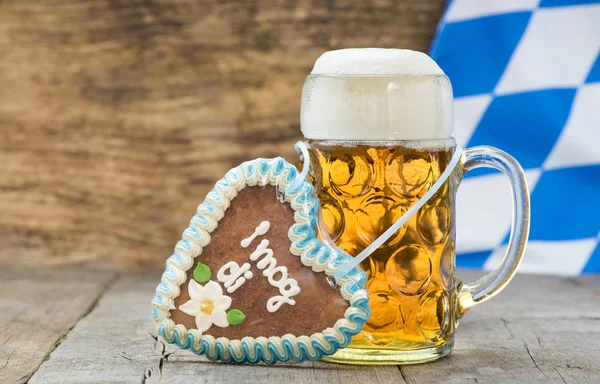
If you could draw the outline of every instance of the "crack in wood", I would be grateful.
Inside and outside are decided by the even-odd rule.
[[[565,366],[566,368],[570,369],[574,368],[577,369],[582,370],[585,368],[578,366],[574,366],[567,363]]]
[[[530,351],[529,348],[525,342],[523,344],[527,352],[535,367],[545,378],[546,376],[546,375],[539,367],[533,356]]]
[[[164,365],[168,362],[168,358],[173,352],[166,353],[166,345],[158,336],[148,332],[150,336],[154,341],[154,350],[160,348],[159,352],[161,356],[158,361],[158,371],[159,377],[163,377],[163,371]],[[150,378],[151,374],[152,368],[147,368],[149,369],[145,370],[143,383],[148,378]],[[157,346],[160,344],[160,347]]]
[[[141,384],[145,384],[147,379],[151,378],[152,374],[151,369],[147,369],[142,376],[141,383]]]
[[[152,334],[149,330],[148,333],[155,342],[158,342],[158,335],[156,335]]]
[[[500,318],[505,327],[508,331],[512,339],[516,339],[515,335],[512,332],[512,331],[508,325],[508,320],[504,319],[505,318]]]
[[[15,351],[18,349],[18,344],[10,353],[7,357],[6,360],[5,364],[1,367],[0,366],[0,371],[5,370],[3,369],[7,367],[10,360]]]
[[[553,368],[559,376],[564,383],[567,384],[567,382],[558,370],[557,367],[553,367]]]
[[[400,372],[401,376],[404,381],[404,383],[408,384],[409,382],[401,365],[399,365],[397,366]]]
[[[543,347],[541,340],[541,338],[534,332],[535,337],[536,335],[536,339],[537,341],[539,346],[542,347]]]
[[[168,359],[171,354],[172,353],[167,353],[169,354],[164,354],[163,357],[160,358],[159,363],[159,373],[162,378],[163,371],[163,367],[168,361]]]

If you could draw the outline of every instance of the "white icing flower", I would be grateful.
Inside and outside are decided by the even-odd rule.
[[[225,311],[230,307],[232,301],[230,297],[224,295],[221,287],[216,281],[210,281],[203,287],[194,280],[190,280],[188,287],[188,292],[191,299],[179,307],[182,312],[195,317],[196,326],[199,331],[204,332],[214,324],[220,327],[226,327],[229,325]]]

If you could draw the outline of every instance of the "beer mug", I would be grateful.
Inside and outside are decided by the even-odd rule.
[[[405,50],[365,49],[349,49],[328,52],[319,58],[304,84],[301,111],[301,127],[310,156],[310,178],[321,204],[321,236],[330,240],[354,257],[374,241],[424,195],[447,167],[457,147],[452,137],[453,119],[453,96],[449,79],[432,59],[423,53]],[[482,146],[465,150],[451,175],[438,191],[397,231],[359,265],[366,272],[372,315],[361,332],[347,347],[326,359],[333,362],[375,364],[426,362],[447,355],[453,348],[454,333],[460,319],[468,309],[487,300],[502,290],[514,276],[525,250],[529,228],[529,195],[524,172],[515,159],[499,149]],[[465,172],[478,167],[494,168],[503,172],[510,180],[513,200],[513,218],[509,243],[503,260],[497,268],[476,282],[465,284],[455,278],[455,198],[458,186]]]

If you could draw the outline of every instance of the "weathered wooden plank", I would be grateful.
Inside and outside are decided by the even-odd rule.
[[[548,276],[519,274],[502,293],[468,312],[461,321],[456,333],[455,349],[449,357],[430,364],[400,367],[408,383],[428,383],[440,381],[451,383],[476,382],[508,383],[539,382],[595,383],[600,382],[600,367],[596,364],[600,353],[600,294],[568,278]],[[470,283],[485,272],[461,270],[457,273],[460,278]]]
[[[172,383],[192,381],[210,383],[255,383],[259,381],[279,380],[291,383],[315,383],[330,382],[343,384],[350,383],[403,383],[402,377],[396,367],[358,367],[340,366],[321,362],[281,365],[274,367],[214,363],[187,351],[182,351],[153,338],[154,331],[149,315],[150,301],[160,277],[157,271],[124,275],[105,293],[92,313],[78,323],[65,340],[50,356],[31,379],[30,383],[111,383],[115,382],[138,383],[143,379],[147,383],[161,381]]]
[[[281,156],[296,161],[293,143],[300,137],[299,112],[301,86],[315,59],[326,50],[354,46],[402,47],[427,51],[445,0],[310,1],[234,0],[227,1],[169,0],[140,1],[4,0],[0,5],[0,207],[0,263],[22,262],[32,264],[97,262],[134,266],[163,263],[205,194],[229,168],[251,158]]]
[[[93,312],[79,322],[66,339],[32,377],[31,383],[136,382],[159,382],[246,383],[267,382],[312,383],[327,382],[350,383],[385,383],[389,382],[428,383],[445,382],[515,383],[528,382],[591,383],[600,381],[600,368],[596,364],[600,351],[600,317],[597,309],[600,305],[600,294],[582,285],[557,277],[518,275],[513,288],[467,314],[457,330],[455,351],[447,358],[430,364],[398,367],[353,367],[320,362],[266,366],[234,365],[210,362],[203,358],[162,343],[154,339],[149,319],[149,302],[159,278],[158,272],[123,275],[104,295]],[[474,274],[461,271],[459,275],[471,279]],[[568,299],[580,304],[580,308],[568,303]],[[537,294],[536,301],[530,300]]]
[[[231,383],[250,384],[275,382],[280,383],[296,383],[309,384],[330,383],[349,384],[380,383],[400,384],[406,383],[401,373],[396,366],[356,366],[342,365],[320,362],[305,362],[297,364],[283,364],[271,366],[261,365],[257,366],[214,363],[209,362],[201,357],[191,356],[183,356],[178,353],[169,357],[168,363],[163,366],[162,381],[166,383],[187,383],[191,382],[210,383]]]
[[[514,318],[498,320],[486,319],[484,323],[466,317],[459,328],[455,342],[455,350],[448,358],[426,365],[404,366],[402,370],[409,383],[428,383],[442,381],[451,383],[466,382],[522,383],[541,382],[594,383],[600,382],[600,368],[597,363],[600,352],[600,318],[556,318],[552,319],[534,318]]]
[[[150,320],[150,302],[161,273],[155,271],[123,274],[102,297],[94,311],[78,323],[65,340],[40,367],[30,380],[31,383],[101,383],[125,382],[138,383],[146,377],[159,376],[161,361],[170,351],[166,350],[163,344],[152,336],[153,328]]]
[[[28,268],[2,267],[0,273],[0,383],[25,382],[79,319],[92,309],[97,299],[117,275],[111,272],[95,272],[72,268]]]

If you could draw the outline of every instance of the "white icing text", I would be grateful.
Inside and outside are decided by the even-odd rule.
[[[290,297],[299,293],[300,289],[296,280],[292,278],[288,277],[288,269],[284,266],[277,266],[277,261],[273,256],[273,251],[268,248],[270,242],[265,239],[259,244],[254,252],[250,256],[251,261],[256,261],[262,256],[262,260],[258,261],[256,265],[259,269],[263,270],[263,275],[268,278],[269,283],[273,286],[279,289],[280,296],[271,297],[267,303],[267,310],[272,313],[276,311],[285,303],[291,305],[295,305],[295,300]]]
[[[246,238],[241,241],[241,245],[243,248],[247,248],[256,237],[260,235],[261,236],[267,233],[267,232],[270,228],[270,222],[268,221],[262,221],[259,225],[259,226],[255,228],[254,232],[250,237]]]
[[[218,271],[217,276],[217,280],[223,283],[228,293],[232,293],[236,290],[248,280],[253,277],[253,273],[250,270],[251,265],[249,263],[245,263],[240,267],[238,263],[231,261],[222,266]]]
[[[277,261],[274,257],[273,250],[269,248],[269,240],[263,239],[250,256],[250,260],[255,261],[258,269],[262,270],[263,276],[267,277],[269,284],[278,289],[280,294],[269,298],[267,302],[267,310],[272,313],[277,311],[284,304],[295,305],[295,301],[292,297],[296,295],[301,291],[296,280],[288,276],[288,269],[284,266],[277,266]],[[223,283],[228,293],[234,292],[248,280],[253,277],[249,263],[244,263],[241,267],[237,262],[231,261],[221,267],[217,274],[217,280]],[[252,235],[242,240],[240,244],[243,248],[247,248],[257,236],[261,236],[266,234],[270,228],[270,221],[262,221],[255,229]]]

